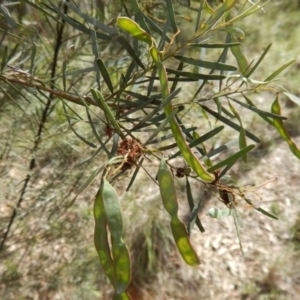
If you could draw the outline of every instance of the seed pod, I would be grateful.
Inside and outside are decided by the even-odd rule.
[[[94,239],[95,247],[97,251],[100,261],[102,267],[106,275],[110,280],[114,287],[115,286],[114,271],[114,266],[108,242],[107,222],[104,208],[102,195],[101,190],[101,186],[95,198],[94,207],[95,228],[94,235]]]
[[[113,256],[114,268],[115,288],[116,294],[121,294],[126,291],[130,283],[131,279],[131,267],[129,253],[127,248],[122,239],[123,229],[123,223],[121,209],[118,197],[116,192],[114,188],[110,185],[108,181],[104,179],[102,189],[102,195],[104,207],[109,229],[111,234],[112,242],[112,254]]]
[[[167,211],[171,217],[171,227],[173,236],[178,249],[181,255],[187,264],[194,266],[200,264],[200,261],[197,255],[190,242],[187,231],[184,225],[177,215],[178,211],[178,206],[177,197],[172,175],[166,164],[165,160],[162,157],[160,164],[158,172],[158,178],[161,196],[164,206]]]

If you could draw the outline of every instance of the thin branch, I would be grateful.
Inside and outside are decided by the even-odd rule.
[[[38,90],[42,90],[47,92],[54,97],[65,99],[76,104],[83,105],[84,107],[84,105],[81,99],[77,96],[48,87],[42,83],[29,81],[21,79],[15,77],[5,76],[2,74],[0,74],[0,81],[9,82],[37,89]],[[96,102],[91,99],[90,97],[84,96],[83,98],[87,104],[95,106],[98,106]]]

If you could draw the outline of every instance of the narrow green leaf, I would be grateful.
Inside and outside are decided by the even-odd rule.
[[[104,149],[104,150],[108,157],[110,158],[112,157],[110,153],[106,147],[105,142],[104,144],[101,138],[100,138],[96,129],[94,125],[91,117],[89,112],[89,108],[85,103],[86,107],[86,110],[90,126],[91,126],[93,132],[101,147],[99,148]]]
[[[262,114],[257,111],[256,111],[261,118],[271,125],[274,126],[273,122],[274,121],[270,119],[263,114]],[[257,108],[254,104],[248,97],[243,94],[243,96],[247,102],[248,102],[251,107],[253,107]]]
[[[100,151],[103,148],[109,158],[113,157],[112,156],[106,147],[105,142],[104,144],[101,138],[100,138],[92,120],[90,113],[90,109],[89,107],[84,100],[76,90],[74,90],[76,94],[81,100],[85,106],[86,107],[87,117],[88,115],[89,124],[91,127],[94,134],[100,145]],[[99,149],[96,151],[97,153],[99,150]]]
[[[174,136],[172,132],[171,134],[165,135],[150,142],[147,144],[153,144],[164,141],[171,138],[174,138]],[[195,131],[193,130],[197,129],[197,127],[190,127],[192,128],[183,129],[182,131],[185,133]]]
[[[219,178],[221,178],[235,165],[235,161],[233,161],[227,165],[221,172],[219,175]]]
[[[213,172],[229,164],[231,164],[236,161],[247,153],[251,151],[254,147],[255,149],[255,145],[250,145],[245,148],[232,155],[224,160],[218,163],[212,167],[208,169],[209,172]]]
[[[175,35],[178,31],[178,30],[175,18],[173,4],[172,5],[172,0],[166,0],[167,10],[169,18],[173,32]]]
[[[268,112],[263,111],[259,109],[255,106],[250,104],[250,105],[244,103],[236,99],[232,98],[229,99],[248,109],[262,116],[273,118],[273,119],[286,120],[287,118],[283,116],[278,115]],[[242,96],[246,97],[245,95]]]
[[[126,86],[132,77],[134,72],[136,69],[136,63],[133,59],[132,61],[128,67],[126,73],[124,77],[123,74],[121,74],[122,78],[123,82],[122,80],[120,92],[121,93],[123,86]],[[136,83],[136,85],[139,85],[139,83]]]
[[[240,132],[241,128],[240,126],[226,118],[216,112],[205,106],[199,104],[200,106],[216,118],[222,122],[226,124],[234,129],[239,132]],[[245,130],[245,133],[247,137],[248,137],[257,143],[260,143],[260,139],[256,137],[256,136],[249,132],[250,131]]]
[[[34,42],[33,41],[32,46],[31,62],[29,73],[34,76],[34,73],[33,73],[35,65],[36,48],[36,43]]]
[[[110,76],[108,72],[102,59],[100,58],[98,58],[96,62],[97,62],[97,65],[106,84],[112,94],[113,94],[113,86],[111,81]]]
[[[99,90],[91,89],[91,92],[95,101],[99,104],[100,108],[104,111],[112,125],[114,129],[120,136],[120,137],[125,138],[125,137],[117,121],[113,115],[109,107],[106,103],[100,91]]]
[[[237,214],[237,211],[234,209],[232,209],[232,215],[234,222],[237,235],[239,243],[241,253],[244,254],[242,243],[241,239],[240,230],[239,228],[241,223],[239,222],[240,220]]]
[[[288,67],[295,62],[295,59],[294,59],[289,62],[283,65],[274,72],[268,77],[263,81],[270,81],[274,79],[276,77],[284,70]]]
[[[147,101],[143,102],[136,106],[132,109],[122,114],[122,118],[126,117],[126,116],[135,113],[133,112],[141,111],[143,109],[147,108],[147,106],[148,106],[156,100],[153,98],[149,98]]]
[[[256,63],[251,69],[251,71],[250,69],[248,73],[247,71],[247,77],[251,77],[250,76],[258,67],[263,60],[266,55],[271,47],[272,45],[273,44],[269,44],[260,57]]]
[[[161,29],[152,19],[147,16],[148,15],[143,14],[144,18],[148,24],[152,27],[153,31],[154,31],[159,34],[159,37],[160,35],[161,39],[163,39],[168,42],[172,41],[171,40],[167,35],[168,34],[164,34],[164,30]]]
[[[96,80],[98,87],[99,90],[100,88],[100,73],[99,68],[96,68],[96,63],[99,56],[99,54],[97,42],[97,37],[96,32],[93,28],[91,31],[91,39],[92,51],[95,57],[94,59],[94,63],[96,74]]]
[[[154,98],[154,103],[155,105],[159,105],[161,102],[161,95],[160,93],[156,94],[151,93],[153,94],[151,96],[127,90],[124,90],[124,92],[131,96],[135,98],[141,103],[145,101],[147,101],[152,98],[153,100]],[[132,102],[131,100],[130,102]]]
[[[172,144],[158,148],[159,151],[164,151],[172,149],[176,147],[177,147],[177,143],[172,143]]]
[[[239,115],[233,106],[228,99],[228,103],[230,108],[234,115],[239,121],[241,128],[239,136],[239,146],[240,150],[246,147],[247,145],[245,133],[245,130],[242,123],[241,119]],[[247,153],[242,157],[245,163],[246,161],[247,163],[248,156],[247,158]]]
[[[166,118],[158,127],[150,136],[144,143],[144,145],[146,145],[150,143],[157,134],[163,130],[165,126],[169,123],[170,119],[174,117],[176,113],[177,114],[178,113],[178,109],[174,109]]]
[[[3,73],[5,66],[6,68],[7,60],[8,47],[7,44],[4,48],[2,56],[1,67],[1,73]]]
[[[171,82],[189,82],[198,81],[200,77],[204,78],[206,74],[199,74],[204,76],[193,76],[195,78],[187,77],[180,77],[179,78],[180,74],[178,74],[174,77],[168,77],[168,81]],[[156,77],[150,76],[144,76],[152,80],[159,80],[159,77],[155,76]],[[148,81],[150,80],[146,80],[144,81],[140,81],[137,83],[143,83]],[[208,79],[211,79],[211,75],[210,78]]]
[[[284,126],[282,120],[274,120],[274,125],[277,130],[282,138],[287,142],[292,153],[299,159],[300,159],[300,150],[297,146],[292,140]],[[281,114],[281,110],[278,98],[278,94],[275,100],[272,105],[272,112],[276,114]]]
[[[256,210],[267,216],[276,220],[278,220],[278,217],[274,215],[269,212],[268,212],[260,207],[259,208],[255,208]]]
[[[197,80],[201,79],[202,80],[221,80],[226,78],[227,77],[223,75],[205,74],[195,73],[191,72],[187,72],[175,70],[169,69],[167,68],[166,70],[168,74],[174,74],[178,76],[185,77]],[[169,77],[168,79],[170,79]]]
[[[145,16],[142,11],[137,0],[132,0],[130,1],[133,9],[135,13],[135,19],[138,20],[139,20],[140,25],[143,30],[148,33],[150,32],[146,22],[145,21]]]
[[[133,184],[140,169],[142,169],[139,167],[141,167],[144,160],[144,158],[142,158],[138,163],[138,165],[135,170],[126,189],[126,191],[129,191],[130,188]]]
[[[190,216],[188,226],[188,233],[189,237],[191,234],[191,230],[192,230],[195,223],[198,227],[201,233],[205,232],[205,230],[198,216],[198,213],[202,202],[202,198],[204,194],[204,192],[199,196],[197,202],[195,203],[192,195],[191,188],[188,178],[187,176],[186,179],[186,189],[188,201],[191,213]]]
[[[172,99],[173,99],[180,93],[181,89],[182,88],[178,88],[177,90],[172,93],[159,105],[140,122],[135,126],[134,126],[133,130],[139,129],[140,128],[148,121],[159,111],[165,107],[165,106],[169,104]]]
[[[181,56],[173,56],[177,59],[181,61],[195,66],[211,69],[227,71],[235,71],[238,69],[234,66],[230,65],[216,62],[206,61],[199,59],[195,59],[187,57]]]
[[[3,13],[7,23],[8,23],[11,28],[16,28],[18,24],[17,24],[11,16],[9,12],[4,5],[0,4],[0,11]]]
[[[241,20],[246,17],[254,13],[258,10],[263,10],[263,6],[265,6],[269,1],[270,0],[264,1],[266,2],[261,5],[259,5],[261,2],[261,0],[258,0],[258,2],[251,6],[251,7],[240,14],[238,14],[234,17],[226,22],[229,26],[230,25],[237,22],[237,21]]]
[[[216,9],[205,23],[206,26],[204,28],[206,29],[210,27],[216,23],[224,14],[225,13],[230,10],[232,6],[234,6],[237,0],[225,0],[223,4],[220,7]]]
[[[147,96],[150,96],[152,93],[155,80],[155,76],[157,72],[157,69],[154,67],[151,74],[152,79],[150,79],[148,84],[147,91]]]
[[[67,120],[71,129],[73,132],[78,138],[89,146],[93,148],[97,148],[97,146],[87,140],[78,133],[76,132],[71,123],[70,119],[67,114],[66,108],[64,102],[63,103],[63,108],[67,118]]]
[[[64,1],[65,6],[66,5],[72,10],[86,21],[91,24],[95,26],[95,28],[97,28],[110,35],[112,34],[116,34],[117,33],[116,29],[115,29],[104,24],[98,20],[86,14],[76,6],[72,3],[67,1]]]
[[[247,71],[249,66],[247,60],[242,51],[241,46],[234,46],[230,48],[232,53],[235,57],[239,66],[240,72],[246,77],[248,76]],[[234,36],[233,39],[235,39]]]
[[[269,212],[268,212],[260,207],[255,207],[255,205],[253,205],[252,201],[247,198],[244,195],[243,198],[249,205],[253,206],[254,209],[258,211],[267,216],[276,220],[278,220],[278,217]]]
[[[143,127],[145,127],[149,125],[153,125],[153,124],[157,126],[159,126],[159,122],[165,120],[166,118],[165,112],[158,115],[158,116],[153,118],[149,120],[147,124],[145,124],[145,126]],[[175,109],[177,109],[179,113],[180,112],[184,110],[184,106],[179,106]],[[142,119],[138,118],[134,121],[139,121]]]
[[[8,34],[8,28],[5,29],[7,30],[0,30],[3,32],[2,36],[0,40],[0,47],[2,50],[2,45],[5,39]],[[20,44],[16,44],[16,46],[18,45]]]
[[[200,151],[200,148],[199,151],[201,154],[203,156],[207,154],[207,150],[204,143],[200,144],[202,145],[202,149],[201,150],[203,151]],[[208,157],[205,161],[204,159],[204,162],[206,166],[211,167],[212,165],[212,163],[210,159]],[[199,134],[195,131],[193,133],[193,139],[195,140],[200,138]]]
[[[81,166],[87,163],[92,161],[102,150],[102,149],[101,145],[91,156],[84,160],[78,163],[74,166],[76,168]],[[105,144],[108,142],[104,143]]]
[[[139,57],[132,47],[131,46],[126,39],[120,36],[118,38],[117,36],[117,41],[120,43],[136,63],[144,70],[145,70],[145,68]]]
[[[239,42],[235,42],[231,43],[223,43],[225,44],[220,43],[212,44],[214,43],[209,44],[205,43],[192,43],[188,45],[191,47],[208,48],[214,48],[212,49],[222,48],[226,48],[235,46],[239,46],[242,44]]]
[[[239,138],[238,138],[236,139],[235,139],[209,152],[203,157],[199,160],[202,161],[204,161],[206,159],[214,156],[222,152],[226,151],[233,146],[234,146],[239,143]]]
[[[224,129],[224,126],[220,126],[210,131],[198,138],[194,140],[190,143],[189,142],[189,147],[191,148],[195,147],[200,144],[209,139],[210,139]],[[169,159],[172,159],[176,157],[180,154],[180,151],[179,151],[171,155]]]
[[[63,91],[66,92],[66,74],[67,62],[64,58],[63,63],[62,71],[63,87]]]
[[[74,19],[71,18],[62,12],[59,8],[51,2],[50,3],[50,4],[54,11],[64,20],[70,25],[74,28],[90,36],[91,36],[91,34],[92,30],[88,28]],[[110,36],[99,32],[96,32],[96,35],[99,39],[107,41],[111,41],[112,39]],[[30,2],[30,6],[31,4],[33,2]]]
[[[195,28],[195,33],[197,32],[200,25],[201,16],[204,4],[207,2],[205,1],[201,1],[199,4],[199,8],[198,8],[196,21]]]
[[[171,93],[176,89],[178,82],[179,81],[174,80],[171,87],[170,91]],[[182,62],[180,62],[178,66],[177,70],[180,71],[183,69],[184,63]],[[174,75],[176,76],[174,77],[179,79],[180,76],[178,75]]]

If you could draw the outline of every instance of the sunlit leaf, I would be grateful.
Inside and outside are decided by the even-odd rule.
[[[188,64],[189,64],[200,67],[211,69],[227,71],[234,71],[238,69],[234,66],[216,62],[206,61],[198,59],[190,58],[191,57],[177,56],[173,56],[177,59]]]
[[[233,43],[223,43],[225,44],[218,43],[214,44],[214,43],[209,44],[205,43],[191,43],[188,45],[192,47],[207,48],[211,48],[215,49],[220,48],[227,48],[229,47],[238,46],[242,44],[239,42],[235,42]]]
[[[203,194],[204,196],[204,192],[196,198],[198,198],[198,199],[195,204],[192,194],[191,187],[187,176],[186,179],[186,191],[189,205],[191,212],[188,225],[188,234],[191,235],[191,230],[192,230],[195,223],[196,223],[197,226],[202,233],[206,231],[205,230],[198,216],[198,213],[201,205]]]
[[[289,62],[283,65],[274,72],[268,77],[263,81],[270,81],[276,77],[284,70],[288,67],[295,62],[295,59],[294,59]]]
[[[229,100],[228,102],[229,106],[234,115],[239,121],[241,128],[239,138],[239,145],[240,149],[246,148],[247,144],[245,133],[245,130],[242,123],[241,119],[238,113],[230,102]],[[245,163],[246,161],[247,163],[247,153],[242,157]]]
[[[277,130],[283,139],[287,142],[292,153],[299,159],[300,159],[300,150],[297,146],[292,140],[284,126],[282,120],[274,120],[274,125]],[[272,105],[272,112],[276,114],[281,114],[281,110],[279,102],[278,95]]]
[[[102,75],[105,82],[111,93],[113,93],[113,87],[110,77],[103,61],[101,58],[98,58],[97,61],[97,65]]]
[[[288,119],[286,117],[269,112],[266,112],[259,109],[255,106],[253,105],[249,105],[242,102],[236,99],[232,98],[229,99],[248,109],[253,111],[254,112],[262,116],[269,117],[275,119],[284,120]],[[246,97],[245,95],[242,96]]]
[[[166,70],[168,74],[174,74],[178,76],[185,77],[196,80],[202,79],[203,80],[221,80],[226,78],[227,77],[223,75],[205,74],[201,74],[197,73],[180,71],[176,70],[169,69],[167,68]]]
[[[143,69],[145,69],[145,68],[139,57],[129,43],[126,39],[121,36],[119,36],[118,35],[117,40],[128,53],[137,64]]]
[[[199,104],[200,106],[216,118],[239,132],[240,132],[241,128],[240,126],[226,118],[216,112],[205,106]],[[260,143],[260,139],[258,138],[253,134],[246,130],[245,129],[245,133],[247,137],[248,137],[257,143]]]
[[[216,164],[212,167],[208,169],[209,172],[213,172],[229,164],[232,164],[247,153],[250,152],[254,147],[255,149],[255,145],[250,145],[248,146],[234,154],[222,161]]]

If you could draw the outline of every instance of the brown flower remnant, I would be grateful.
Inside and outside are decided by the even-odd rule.
[[[138,160],[143,154],[143,150],[142,146],[138,141],[133,139],[125,138],[119,142],[118,149],[118,155],[120,155],[126,157],[126,162],[123,166],[127,168],[130,166],[136,163]]]
[[[181,167],[177,167],[179,168],[176,168],[176,172],[175,176],[179,178],[183,178],[185,175],[184,170],[185,172],[185,169]]]

